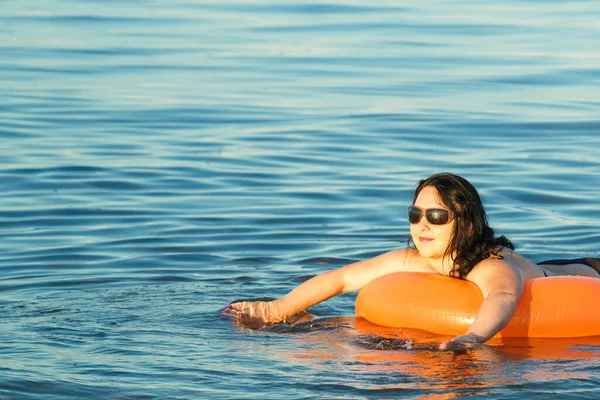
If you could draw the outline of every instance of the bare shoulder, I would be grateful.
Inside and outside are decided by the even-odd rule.
[[[357,277],[359,281],[370,280],[383,275],[395,272],[427,272],[429,273],[436,272],[415,249],[407,248],[401,248],[386,252],[373,258],[355,263],[342,268],[347,276],[351,276],[355,281]]]
[[[518,266],[525,264],[533,264],[532,262],[522,255],[516,251],[512,250],[509,248],[504,247],[499,251],[499,255],[503,258],[502,259],[507,261]]]
[[[520,291],[523,286],[523,275],[519,267],[505,258],[494,258],[490,257],[478,263],[467,276],[466,279],[478,285],[484,294],[484,296],[494,290]]]
[[[399,249],[395,249],[377,256],[372,259],[374,263],[385,265],[390,269],[400,271],[406,270],[406,266],[409,261],[413,256],[412,252],[416,252],[409,248],[401,248]]]
[[[423,262],[422,258],[415,249],[408,248],[402,248],[398,249],[395,249],[366,260],[344,267],[356,271],[368,271],[368,275],[382,275],[395,272],[412,271],[417,271],[424,270],[424,268],[420,267]],[[432,272],[430,269],[425,272]]]
[[[467,279],[472,276],[481,276],[479,275],[492,276],[502,274],[512,270],[519,269],[514,265],[515,264],[504,258],[496,258],[490,257],[479,262],[471,271],[468,275]]]
[[[437,271],[432,267],[430,262],[419,254],[418,250],[411,248],[405,248],[401,249],[395,250],[387,254],[390,258],[394,259],[399,271],[416,272],[437,273]]]
[[[409,255],[410,249],[396,249],[379,255],[372,258],[347,265],[337,270],[330,272],[335,274],[340,273],[344,284],[344,291],[351,291],[358,290],[371,281],[384,275],[396,272],[405,271],[405,263]]]
[[[543,271],[538,265],[527,258],[521,254],[515,251],[508,248],[503,248],[500,253],[503,259],[511,265],[518,269],[521,273],[524,279],[528,279],[539,278],[545,276]]]
[[[474,274],[483,274],[487,275],[502,274],[510,270],[520,271],[524,278],[527,279],[539,277],[540,271],[537,265],[519,253],[508,248],[504,247],[505,248],[499,249],[498,256],[492,256],[482,261],[475,266],[471,272]]]

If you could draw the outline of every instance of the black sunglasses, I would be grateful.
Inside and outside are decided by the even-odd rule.
[[[428,222],[433,225],[442,225],[446,224],[451,221],[451,211],[444,209],[438,209],[434,208],[428,209],[422,209],[413,205],[408,208],[408,219],[411,224],[417,224],[421,219],[424,213]]]

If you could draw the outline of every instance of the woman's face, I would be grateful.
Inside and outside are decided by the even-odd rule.
[[[452,235],[454,224],[456,223],[455,219],[451,217],[451,221],[443,225],[434,225],[429,223],[424,215],[417,224],[410,224],[410,232],[414,243],[421,256],[434,259],[442,259],[449,245]],[[418,207],[424,210],[429,209],[444,209],[451,212],[447,206],[440,199],[436,188],[432,186],[426,186],[420,192],[415,201],[414,206]]]

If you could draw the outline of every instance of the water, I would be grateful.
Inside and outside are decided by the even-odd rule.
[[[558,257],[599,256],[600,92],[599,2],[445,2],[302,2],[110,1],[0,1],[0,309],[0,399],[83,398],[137,399],[194,398],[449,398],[469,396],[491,399],[552,397],[594,399],[600,394],[600,338],[513,340],[459,353],[434,351],[441,337],[421,332],[376,329],[354,319],[354,293],[342,295],[311,308],[312,321],[261,331],[242,330],[218,314],[232,299],[282,295],[313,275],[405,245],[408,236],[404,211],[417,180],[439,171],[449,170],[469,178],[482,193],[493,228],[512,239],[519,250],[536,261]]]

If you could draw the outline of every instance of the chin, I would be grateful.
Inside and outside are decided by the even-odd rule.
[[[419,254],[420,255],[424,257],[431,257],[433,252],[428,249],[419,248],[418,245],[416,248]]]
[[[418,252],[420,256],[428,258],[439,258],[443,256],[443,252],[441,253],[436,249],[421,248],[418,246],[416,246]]]

